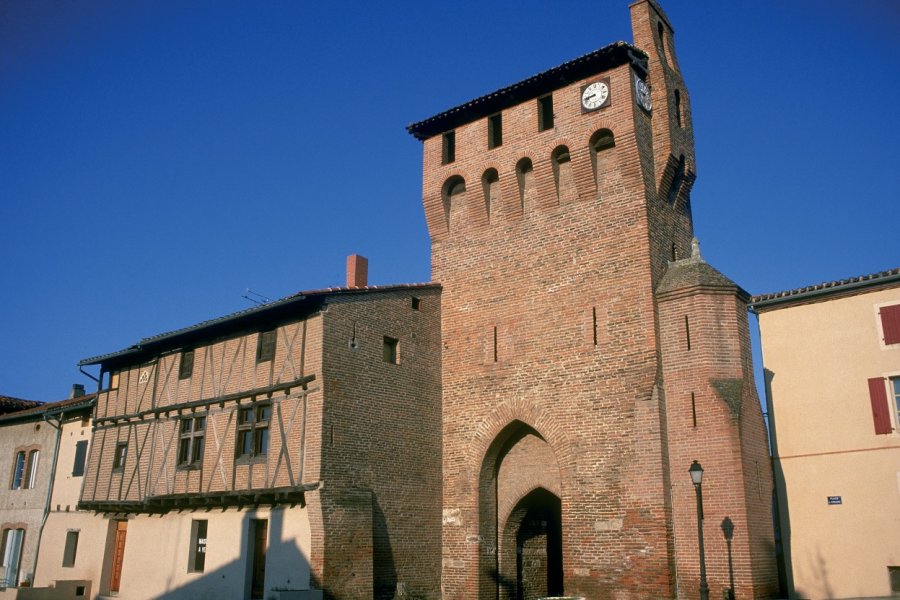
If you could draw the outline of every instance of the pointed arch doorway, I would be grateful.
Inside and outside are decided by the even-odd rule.
[[[559,466],[554,451],[539,432],[521,421],[513,421],[500,432],[491,444],[483,459],[479,485],[479,533],[481,546],[479,572],[479,597],[484,600],[530,600],[538,597],[563,594],[563,529]]]

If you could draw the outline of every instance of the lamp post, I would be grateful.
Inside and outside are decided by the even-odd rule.
[[[698,528],[699,553],[700,565],[700,584],[699,588],[701,600],[709,600],[709,589],[706,578],[705,554],[704,550],[703,533],[703,516],[702,493],[702,480],[703,468],[695,459],[689,469],[689,473],[696,492],[697,504]]]

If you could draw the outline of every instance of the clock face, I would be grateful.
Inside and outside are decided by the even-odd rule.
[[[609,99],[609,87],[607,81],[599,81],[587,85],[582,92],[581,100],[583,108],[587,111],[598,109],[605,105]]]
[[[640,106],[645,110],[649,112],[652,110],[652,105],[649,86],[636,75],[634,76],[635,82],[635,97],[638,104]]]

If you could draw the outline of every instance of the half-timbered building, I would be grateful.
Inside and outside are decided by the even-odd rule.
[[[82,361],[81,365],[100,365],[103,382],[98,399],[93,441],[80,507],[94,511],[105,523],[105,547],[98,591],[126,598],[315,598],[324,593],[338,597],[392,597],[399,591],[435,597],[440,568],[440,288],[431,284],[366,288],[363,257],[351,257],[349,287],[300,293],[266,305],[143,340],[125,350]]]

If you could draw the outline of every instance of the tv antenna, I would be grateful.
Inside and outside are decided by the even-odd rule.
[[[258,305],[263,305],[272,302],[271,299],[248,288],[247,288],[245,292],[242,297]]]

